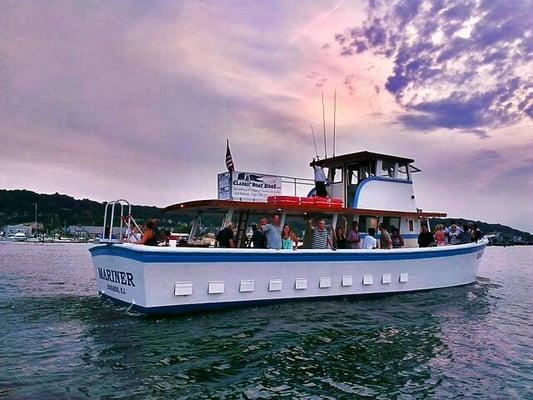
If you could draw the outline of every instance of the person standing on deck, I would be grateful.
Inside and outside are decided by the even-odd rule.
[[[347,245],[349,249],[360,249],[361,247],[361,239],[360,234],[358,228],[358,221],[352,221],[352,227],[348,233],[346,240],[347,240]]]
[[[457,224],[452,224],[449,229],[448,232],[448,241],[450,245],[454,245],[462,243],[461,242],[461,238],[463,233],[461,228],[456,225]]]
[[[438,224],[435,228],[435,232],[433,236],[437,246],[444,246],[447,244],[446,241],[446,236],[444,230],[444,226],[440,224]]]
[[[272,224],[266,224],[262,226],[262,230],[265,236],[266,244],[266,248],[275,249],[281,249],[282,245],[281,238],[281,228],[280,224],[281,218],[279,214],[274,214],[272,218]]]
[[[368,234],[363,238],[362,243],[362,248],[365,249],[373,249],[377,248],[377,241],[374,237],[376,231],[375,228],[369,228],[368,230]]]
[[[153,220],[148,220],[146,223],[144,232],[140,241],[136,243],[139,244],[150,246],[158,246],[158,243]]]
[[[428,247],[435,245],[435,243],[433,235],[428,230],[427,225],[423,224],[421,227],[421,231],[419,235],[418,236],[418,243],[419,247],[423,248]]]
[[[295,250],[298,246],[298,239],[297,235],[293,232],[290,226],[291,225],[286,224],[283,226],[282,233],[282,249],[291,249]]]
[[[314,178],[315,182],[316,196],[321,197],[326,197],[328,194],[326,188],[326,176],[321,166],[315,164],[313,165],[314,171]]]
[[[262,230],[257,224],[253,224],[252,227],[252,235],[249,247],[258,248],[265,248],[265,239],[264,234]],[[265,223],[261,225],[261,226],[266,224],[266,220]]]
[[[236,246],[236,242],[234,236],[233,224],[232,223],[228,223],[228,225],[223,229],[219,231],[216,237],[216,241],[217,247],[226,248],[235,248]]]
[[[477,243],[484,235],[482,231],[478,228],[477,224],[473,224],[472,226],[471,233],[471,242],[475,242]]]
[[[461,237],[461,244],[470,243],[471,241],[471,230],[468,224],[466,222],[463,226],[462,230],[463,230]]]
[[[308,220],[308,228],[312,233],[312,249],[329,249],[328,248],[334,249],[333,243],[330,234],[326,228],[326,223],[324,219],[319,219],[317,227],[312,225],[312,220]]]
[[[391,249],[392,247],[392,242],[391,237],[384,224],[382,222],[379,226],[379,229],[381,233],[380,240],[380,248],[383,249]]]

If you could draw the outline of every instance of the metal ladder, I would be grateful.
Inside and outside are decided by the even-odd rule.
[[[125,235],[125,228],[127,227],[126,231],[127,235],[126,240],[128,242],[132,234],[132,223],[142,234],[142,230],[131,215],[131,205],[126,199],[118,199],[107,203],[105,207],[104,218],[102,229],[102,236],[99,243],[122,243]],[[115,206],[120,205],[120,233],[118,238],[113,238],[113,232],[115,212]],[[109,214],[109,225],[108,222],[108,210],[111,205],[111,211]],[[127,213],[125,216],[124,211],[127,207]]]
[[[248,223],[249,218],[250,210],[245,210],[247,211],[241,211],[239,215],[238,223],[237,228],[237,235],[236,239],[237,243],[236,247],[239,248],[244,247],[246,244],[245,238],[246,236],[246,230]]]

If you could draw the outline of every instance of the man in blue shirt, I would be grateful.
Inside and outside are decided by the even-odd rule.
[[[262,229],[265,236],[266,243],[266,247],[272,249],[281,249],[282,245],[281,238],[281,228],[280,224],[281,218],[279,214],[275,214],[272,218],[272,223],[263,225]]]

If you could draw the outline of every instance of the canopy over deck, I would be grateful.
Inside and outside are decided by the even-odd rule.
[[[281,204],[262,202],[246,202],[227,200],[198,200],[174,204],[163,209],[161,213],[185,213],[185,214],[210,212],[214,213],[218,212],[223,213],[230,209],[237,210],[249,210],[255,213],[263,213],[267,215],[280,212],[295,216],[309,214],[324,214],[331,215],[336,214],[355,215],[378,216],[409,217],[429,218],[430,217],[446,217],[446,213],[436,212],[424,212],[420,211],[414,212],[387,210],[363,209],[353,208],[332,208],[304,206],[296,204]]]
[[[311,162],[310,166],[316,165],[327,168],[334,167],[340,167],[346,164],[357,163],[357,162],[373,160],[380,160],[392,162],[397,162],[401,164],[411,164],[415,160],[407,158],[384,154],[365,151],[360,152],[352,153],[334,157],[324,159]]]

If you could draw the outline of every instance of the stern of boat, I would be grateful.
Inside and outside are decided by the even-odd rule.
[[[145,306],[145,295],[144,268],[141,262],[131,259],[126,256],[128,252],[121,244],[104,244],[95,246],[90,249],[91,256],[96,278],[98,293],[119,303],[137,308]]]

